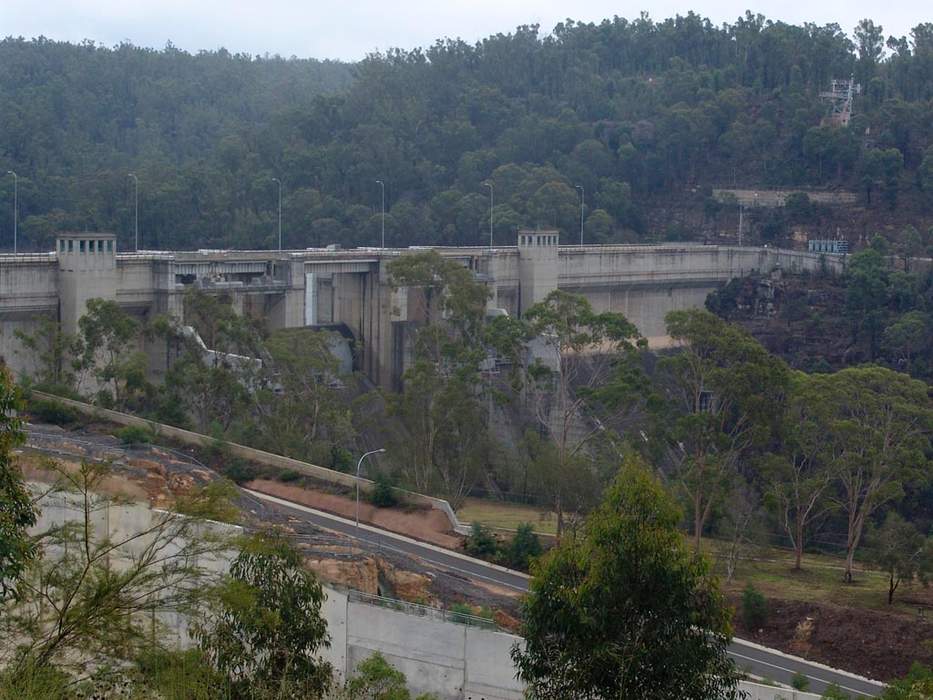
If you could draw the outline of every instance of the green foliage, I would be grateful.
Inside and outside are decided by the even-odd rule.
[[[80,414],[74,409],[59,401],[42,399],[31,399],[28,403],[28,410],[34,419],[41,422],[62,426],[70,426],[80,421]]]
[[[369,497],[369,501],[375,506],[381,508],[388,508],[395,507],[398,503],[398,499],[394,490],[394,484],[391,477],[388,473],[381,471],[377,471],[373,479],[374,485]]]
[[[737,697],[735,670],[725,651],[731,634],[727,609],[705,560],[688,552],[678,529],[681,514],[674,501],[640,460],[628,456],[600,507],[588,519],[581,539],[566,538],[540,560],[522,609],[522,634],[527,644],[511,651],[520,676],[537,699],[562,699],[574,697],[672,697],[704,699]]]
[[[26,566],[34,559],[37,549],[27,530],[37,522],[37,512],[18,467],[14,463],[13,450],[25,441],[25,435],[22,429],[22,420],[17,416],[23,405],[19,391],[7,370],[0,365],[0,604],[8,597],[17,595],[19,579]]]
[[[846,693],[836,684],[829,684],[827,687],[822,696],[821,695],[822,700],[851,700],[851,696]]]
[[[914,662],[909,672],[904,678],[895,680],[889,683],[888,687],[881,696],[882,700],[925,700],[933,695],[933,668]]]
[[[285,697],[306,696],[319,697],[330,688],[332,671],[329,664],[316,658],[319,651],[329,645],[326,623],[320,612],[325,593],[316,579],[303,565],[300,556],[282,533],[266,531],[243,543],[241,551],[231,566],[228,579],[215,591],[212,613],[194,632],[200,646],[214,667],[227,678],[235,694],[258,695],[275,691]]]
[[[338,695],[338,700],[411,700],[411,695],[406,686],[406,676],[390,665],[380,653],[376,652],[357,666],[354,677],[347,681],[344,688]],[[436,700],[434,695],[423,694],[418,696],[415,700]]]
[[[193,489],[187,493],[176,497],[174,510],[181,514],[201,519],[235,524],[240,522],[240,511],[237,503],[239,492],[234,482],[224,479],[216,479],[201,487]]]
[[[539,538],[534,533],[533,526],[529,523],[523,523],[518,526],[517,531],[509,543],[504,553],[507,566],[527,572],[532,561],[541,555],[542,547]]]
[[[888,604],[893,603],[894,595],[901,583],[911,583],[916,580],[926,585],[933,571],[933,539],[926,537],[911,523],[905,520],[894,511],[890,511],[881,527],[869,534],[868,542],[872,562],[888,576]]]
[[[145,427],[134,425],[128,425],[115,431],[114,434],[123,443],[128,445],[137,444],[147,444],[153,442],[154,436],[151,430]]]
[[[802,692],[808,690],[810,683],[809,677],[800,672],[795,672],[791,680],[791,687]]]
[[[107,464],[83,462],[78,469],[67,468],[51,460],[44,465],[54,486],[48,495],[65,500],[78,511],[73,520],[46,530],[36,543],[43,551],[57,554],[34,559],[21,574],[20,604],[4,608],[0,620],[0,638],[20,640],[8,668],[14,677],[57,666],[82,679],[112,663],[114,657],[131,658],[150,645],[153,632],[153,613],[158,610],[183,614],[197,608],[200,593],[212,580],[213,575],[196,565],[197,560],[225,546],[216,539],[204,537],[198,519],[155,510],[144,526],[121,536],[120,545],[134,554],[121,560],[119,567],[112,566],[114,543],[96,527],[86,528],[84,523],[107,522],[107,512],[121,503],[108,496],[102,484],[111,477]]]
[[[253,465],[240,458],[231,458],[225,462],[223,469],[224,475],[238,485],[241,485],[258,477],[260,473],[258,469]]]
[[[498,541],[491,531],[481,523],[475,521],[471,527],[471,531],[464,541],[464,549],[468,555],[489,560],[496,558],[499,552],[499,545]]]
[[[63,671],[54,667],[28,662],[17,667],[7,668],[0,672],[0,700],[69,700],[74,697],[75,688],[72,679]]]
[[[215,670],[201,651],[195,648],[182,651],[157,649],[147,650],[134,659],[141,678],[141,684],[157,692],[160,698],[167,700],[225,700],[234,698],[226,678]]]
[[[279,473],[278,479],[284,483],[290,483],[298,481],[302,478],[302,474],[295,470],[290,469],[286,469]]]
[[[753,631],[760,629],[766,624],[768,616],[768,606],[767,601],[763,595],[750,583],[748,583],[742,593],[741,606],[741,616],[746,629]]]
[[[104,388],[100,393],[101,399],[119,409],[125,408],[130,401],[146,391],[147,385],[145,376],[147,363],[146,355],[133,349],[140,330],[138,322],[133,319],[114,301],[101,299],[90,299],[87,303],[87,311],[79,320],[79,366],[82,370],[91,372]]]

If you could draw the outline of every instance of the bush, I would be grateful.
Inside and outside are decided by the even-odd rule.
[[[393,482],[390,476],[382,472],[377,472],[374,476],[374,486],[372,491],[369,496],[369,501],[376,507],[384,508],[395,507],[398,503],[398,499],[395,492]]]
[[[33,418],[38,421],[54,425],[67,426],[79,422],[80,416],[76,410],[56,400],[47,400],[41,399],[39,400],[30,401],[28,408],[29,412]]]
[[[282,482],[287,483],[291,483],[297,481],[302,477],[301,473],[295,470],[288,469],[283,471],[279,474],[278,479]]]
[[[224,474],[235,483],[239,485],[251,481],[259,476],[259,470],[253,465],[241,459],[236,458],[229,461],[223,469]]]
[[[518,528],[517,532],[510,542],[506,555],[507,562],[510,567],[524,571],[528,570],[531,560],[541,555],[542,548],[539,538],[534,534],[533,527],[530,523],[521,523]]]
[[[135,444],[147,444],[153,442],[153,434],[149,429],[139,426],[135,426],[131,425],[117,430],[114,434],[123,443],[128,445]]]
[[[218,698],[229,697],[229,688],[225,678],[214,670],[202,652],[196,648],[183,651],[171,651],[155,650],[143,654],[136,660],[137,668],[145,685],[158,692],[158,696],[167,700],[211,700]]]
[[[791,685],[795,690],[806,691],[809,687],[810,683],[809,678],[802,673],[798,671],[793,676],[791,680]]]
[[[496,558],[499,552],[499,544],[495,537],[490,530],[478,522],[474,522],[472,526],[471,533],[467,537],[464,544],[465,551],[472,556],[490,560]]]
[[[851,700],[850,696],[842,691],[840,687],[836,684],[829,684],[821,697],[824,700]]]
[[[766,623],[768,614],[767,602],[764,596],[749,582],[743,592],[741,604],[741,614],[743,622],[747,630],[751,631],[759,629]]]

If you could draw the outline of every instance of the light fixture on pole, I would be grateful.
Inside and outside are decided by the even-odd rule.
[[[383,447],[382,448],[364,453],[359,460],[356,472],[356,503],[355,520],[357,531],[359,528],[359,514],[360,494],[359,485],[361,466],[365,458],[370,455],[387,452]]]
[[[381,187],[381,245],[382,249],[385,249],[385,184],[381,179],[376,181]]]
[[[17,233],[18,225],[18,176],[14,171],[10,170],[6,174],[12,175],[14,180],[14,225],[13,229],[14,247],[14,254],[18,252],[18,231]]]
[[[278,187],[278,250],[281,251],[282,247],[282,181],[278,178],[272,178],[272,181],[276,183]]]
[[[583,246],[584,236],[584,212],[585,192],[583,186],[576,185],[576,189],[580,190],[581,195],[580,206],[580,245]]]
[[[134,251],[138,252],[139,248],[139,237],[138,214],[138,177],[133,173],[129,173],[128,177],[132,178],[134,182]]]
[[[492,182],[487,181],[482,184],[489,188],[490,196],[490,202],[489,241],[490,251],[493,247],[493,218],[494,196],[494,190]]]

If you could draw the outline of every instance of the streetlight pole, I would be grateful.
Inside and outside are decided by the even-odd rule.
[[[381,179],[376,181],[381,187],[381,245],[382,249],[385,249],[385,184]]]
[[[583,246],[584,230],[584,214],[585,192],[583,186],[577,185],[576,189],[580,190],[581,195],[580,214],[580,245]]]
[[[139,238],[138,215],[138,177],[133,173],[129,173],[128,177],[132,178],[134,182],[134,238],[135,242],[134,249],[138,253],[139,247]]]
[[[282,181],[278,178],[272,178],[273,182],[277,183],[278,187],[278,250],[281,251],[283,242],[282,235]]]
[[[14,237],[14,254],[18,252],[18,176],[14,171],[10,170],[6,173],[13,176],[14,182],[14,231],[13,229]]]
[[[359,483],[361,466],[365,458],[370,455],[380,453],[384,453],[387,451],[383,448],[382,448],[364,453],[359,460],[356,472],[356,504],[355,519],[356,529],[359,530],[359,512],[360,496]]]
[[[487,181],[482,184],[489,188],[490,196],[490,214],[489,231],[490,241],[489,243],[490,251],[493,247],[493,217],[494,195],[494,190],[492,182]]]

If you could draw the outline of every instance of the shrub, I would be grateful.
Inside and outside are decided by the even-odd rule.
[[[499,544],[492,532],[479,522],[474,522],[472,526],[471,532],[467,537],[464,544],[465,551],[472,556],[485,559],[493,559],[498,555],[499,549]]]
[[[253,465],[241,459],[236,458],[229,461],[223,469],[224,474],[231,480],[238,485],[251,481],[259,476],[259,470]]]
[[[128,445],[135,444],[147,444],[153,442],[153,437],[152,433],[149,429],[139,426],[131,425],[117,430],[114,434],[123,443]]]
[[[821,697],[824,700],[851,700],[850,696],[842,691],[840,687],[836,684],[829,684]]]
[[[181,651],[155,649],[141,655],[136,661],[137,668],[146,686],[158,692],[159,697],[169,700],[212,700],[216,698],[229,697],[229,688],[225,678],[212,668],[208,660],[200,650],[192,649]]]
[[[743,591],[741,605],[741,616],[746,629],[750,631],[760,629],[766,623],[768,614],[766,599],[750,582]]]
[[[798,671],[793,676],[791,680],[791,685],[795,690],[806,691],[809,687],[810,683],[809,678],[802,673]]]
[[[47,400],[42,399],[31,401],[28,408],[31,415],[35,420],[51,424],[62,426],[71,425],[78,422],[80,417],[76,410],[56,400]]]
[[[280,481],[285,483],[289,483],[297,481],[301,478],[302,474],[295,470],[288,469],[281,472],[278,477]]]
[[[530,523],[521,523],[510,543],[506,555],[508,565],[513,568],[523,570],[528,570],[531,560],[541,555],[542,549],[539,538],[534,534],[533,527]]]
[[[369,496],[369,500],[375,507],[386,508],[397,506],[398,502],[391,477],[383,472],[377,472],[374,476],[374,487]]]

